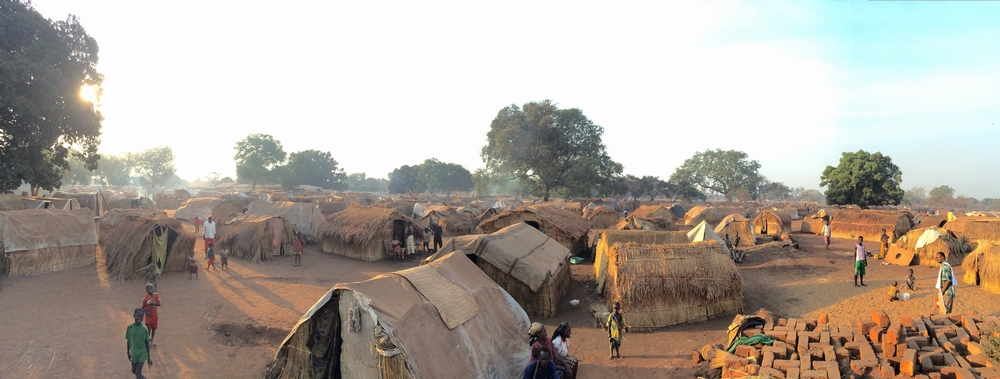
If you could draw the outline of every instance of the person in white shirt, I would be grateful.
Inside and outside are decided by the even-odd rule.
[[[867,258],[866,253],[863,236],[858,236],[858,242],[856,246],[855,263],[855,286],[859,288],[858,281],[859,276],[860,278],[860,286],[866,286],[863,280],[863,278],[866,273]]]
[[[557,326],[552,335],[552,344],[555,351],[554,359],[556,356],[564,362],[564,366],[557,366],[560,375],[560,379],[575,379],[578,366],[579,358],[568,354],[569,339],[571,335],[571,329],[568,322],[562,322]]]
[[[829,220],[826,220],[822,229],[822,233],[824,237],[825,247],[828,251],[829,248],[831,235],[831,229]]]
[[[214,246],[214,238],[216,234],[216,224],[210,215],[204,225],[204,235],[203,233],[206,256],[206,260],[208,258],[207,255],[208,247],[211,242]]]

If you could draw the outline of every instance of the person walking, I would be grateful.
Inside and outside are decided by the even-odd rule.
[[[155,348],[156,347],[155,338],[155,332],[158,326],[158,309],[161,305],[161,301],[159,295],[155,291],[155,287],[151,284],[146,284],[146,294],[143,299],[141,307],[144,312],[145,319],[144,323],[150,334],[150,345]]]
[[[127,344],[127,356],[131,364],[131,373],[138,379],[146,379],[142,374],[143,363],[147,363],[149,367],[153,367],[153,362],[149,352],[149,346],[150,338],[148,329],[142,323],[145,314],[142,308],[136,308],[133,314],[134,320],[134,324],[129,324],[126,330],[125,337]]]
[[[860,279],[860,286],[866,286],[863,279],[866,272],[867,258],[865,248],[863,235],[858,237],[858,242],[856,246],[855,263],[855,286],[859,288],[858,282],[859,277]]]
[[[882,234],[880,238],[880,250],[879,259],[884,259],[887,255],[889,247],[889,242],[890,238],[887,233],[886,229],[882,229]]]
[[[200,233],[200,228],[202,223],[200,219],[196,216],[193,222],[194,227],[195,231],[195,236],[198,236]]]
[[[296,235],[295,240],[293,244],[294,260],[293,266],[301,266],[301,258],[303,247],[302,239],[301,236]]]
[[[187,260],[188,264],[189,280],[192,279],[192,273],[196,279],[198,277],[198,265],[194,256],[194,251],[192,250],[189,254]]]
[[[434,231],[434,239],[433,241],[435,254],[443,244],[443,235],[442,237],[443,230],[440,225],[435,224],[431,226]]]
[[[206,253],[208,261],[206,268],[206,272],[212,269],[218,270],[215,265],[215,256],[214,243],[208,243],[208,249]]]
[[[207,251],[210,243],[214,243],[214,238],[216,234],[216,224],[210,215],[204,225],[204,232],[203,236],[204,240],[204,244],[206,252],[206,260],[207,258]]]
[[[952,266],[947,261],[943,252],[939,251],[935,255],[936,260],[940,265],[937,283],[939,308],[942,315],[948,314],[952,312],[952,308],[955,295],[955,287],[957,284],[957,280],[953,272]]]
[[[824,224],[824,225],[822,229],[822,233],[824,238],[825,248],[826,250],[830,250],[829,249],[831,234],[831,230],[830,221],[825,219]]]

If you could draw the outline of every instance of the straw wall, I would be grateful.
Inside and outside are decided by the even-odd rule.
[[[969,237],[970,239],[979,240],[1000,241],[1000,218],[973,220],[967,223],[961,235]]]
[[[485,274],[506,291],[524,310],[531,317],[550,318],[555,316],[556,308],[568,292],[571,278],[570,267],[568,260],[561,265],[558,271],[551,276],[547,282],[543,284],[538,293],[532,292],[528,286],[502,270],[480,259],[478,266],[483,270]]]
[[[614,227],[621,219],[618,213],[611,208],[606,206],[601,206],[585,212],[584,218],[588,220],[592,228],[597,229],[609,229]]]
[[[193,249],[196,239],[193,235],[186,233],[180,226],[180,222],[173,219],[151,219],[134,216],[127,216],[117,222],[103,243],[102,247],[106,261],[107,271],[113,277],[119,280],[125,280],[143,277],[142,269],[150,264],[152,257],[152,241],[154,234],[154,229],[158,226],[166,227],[168,235],[167,240],[166,258],[162,271],[184,271],[187,267],[186,257]]]
[[[715,241],[708,241],[689,244],[643,245],[632,243],[612,245],[609,257],[609,271],[608,288],[603,292],[609,303],[621,302],[630,326],[638,328],[654,328],[688,322],[703,321],[742,312],[742,276],[722,246]]]
[[[910,220],[907,216],[901,213],[867,210],[856,210],[844,209],[837,214],[831,222],[831,238],[857,239],[858,236],[863,236],[866,242],[878,242],[881,236],[882,229],[885,229],[892,242],[904,235],[911,229]]]
[[[356,244],[348,243],[332,237],[324,237],[322,241],[322,251],[352,258],[368,261],[375,261],[392,257],[385,252],[383,240],[372,240],[368,242]],[[390,233],[386,232],[386,237],[391,239]]]
[[[807,217],[802,220],[801,229],[799,230],[803,233],[809,233],[818,235],[822,235],[822,230],[825,223],[822,218],[817,218]]]
[[[766,210],[759,213],[753,221],[753,231],[757,234],[763,236],[773,236],[791,232],[791,217],[785,213],[774,211],[768,211]]]
[[[716,234],[723,238],[728,234],[731,241],[735,244],[736,237],[739,236],[740,240],[740,246],[746,246],[755,244],[755,237],[753,230],[752,222],[748,220],[746,221],[735,221],[735,220],[724,226],[721,222],[715,229]]]
[[[718,213],[713,209],[702,206],[697,206],[689,210],[685,215],[685,225],[698,225],[701,221],[705,221],[708,225],[716,225],[721,222],[724,216]]]
[[[0,261],[0,271],[10,277],[28,276],[60,271],[91,265],[96,263],[96,245],[81,245],[77,246],[53,247],[34,250],[19,251],[3,254],[5,258]]]
[[[982,254],[979,260],[980,270],[980,283],[983,289],[990,292],[1000,294],[1000,244],[993,241],[980,241],[979,248],[976,250]]]
[[[279,244],[281,253],[293,254],[294,231],[290,222],[280,217],[249,215],[232,220],[221,226],[217,240],[217,245],[221,248],[229,248],[231,256],[241,258],[256,263],[272,259],[273,252],[271,223],[280,223],[280,235]]]

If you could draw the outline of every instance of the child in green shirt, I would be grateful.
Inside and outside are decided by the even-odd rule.
[[[134,323],[128,325],[125,336],[127,343],[127,354],[132,366],[132,371],[136,379],[146,379],[142,374],[143,363],[147,363],[151,367],[153,362],[149,353],[149,347],[150,335],[148,329],[142,323],[145,313],[141,308],[134,309]]]

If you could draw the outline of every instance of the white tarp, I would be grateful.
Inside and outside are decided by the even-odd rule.
[[[703,221],[686,234],[691,242],[695,242],[716,240],[722,245],[723,249],[729,252],[723,239],[709,227],[706,221]]]
[[[935,229],[929,228],[922,233],[915,245],[915,249],[919,249],[935,241],[939,238],[943,236],[943,233]]]
[[[91,245],[97,245],[97,236],[93,213],[90,209],[63,210],[59,209],[32,209],[26,210],[0,212],[0,238],[2,238],[3,251],[7,253],[56,247]]]
[[[314,232],[324,220],[320,210],[315,204],[309,203],[287,202],[272,202],[254,201],[249,207],[246,214],[251,214],[274,216],[282,217],[290,222],[298,228],[299,232],[305,235],[315,237]]]

